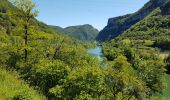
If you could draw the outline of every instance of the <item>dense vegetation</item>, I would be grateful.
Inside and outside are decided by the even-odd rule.
[[[170,23],[170,18],[168,14],[169,10],[163,10],[165,9],[169,9],[167,5],[169,5],[170,2],[167,2],[165,5],[160,8],[159,7],[142,20],[137,23],[127,30],[121,35],[117,37],[110,42],[104,43],[103,46],[103,52],[105,57],[110,61],[112,61],[116,59],[121,55],[125,56],[133,69],[136,71],[138,77],[140,77],[136,79],[142,80],[145,84],[146,87],[150,89],[149,94],[160,92],[162,91],[164,86],[163,85],[161,77],[164,77],[165,67],[168,71],[169,74],[169,57],[165,58],[165,62],[164,59],[160,58],[159,53],[161,51],[165,51],[170,50],[170,41],[169,43],[170,35]]]
[[[61,33],[64,34],[68,35],[75,38],[76,39],[86,41],[94,41],[99,32],[97,32],[99,31],[92,26],[87,24],[83,25],[73,26],[71,26],[64,28],[63,28],[56,26],[49,26]]]
[[[167,73],[170,74],[170,54],[165,60],[166,64],[167,64],[166,69],[167,67]]]
[[[93,45],[79,41],[59,33],[57,31],[45,24],[39,22],[33,17],[38,14],[31,0],[12,0],[12,3],[15,7],[11,5],[11,3],[6,0],[0,0],[1,1],[9,6],[2,7],[3,10],[0,10],[0,19],[2,20],[0,24],[0,67],[0,91],[0,99],[27,100],[47,99],[52,100],[101,100],[139,100],[160,100],[160,97],[156,97],[155,95],[160,95],[165,87],[162,80],[165,74],[165,65],[169,66],[169,58],[167,58],[165,64],[163,61],[158,55],[154,54],[156,50],[153,46],[154,40],[143,40],[141,39],[137,40],[130,37],[125,38],[124,35],[113,40],[109,43],[103,43],[103,50],[104,56],[108,59],[105,62],[105,66],[102,66],[100,60],[87,54],[87,48],[93,46]],[[160,12],[160,8],[156,11]],[[139,48],[141,46],[146,49]],[[150,47],[147,47],[150,42]],[[146,44],[142,42],[146,42]]]
[[[126,31],[124,32],[122,36],[119,37],[125,38],[132,39],[130,40],[137,41],[143,41],[143,44],[150,46],[157,47],[161,49],[162,50],[170,50],[170,32],[170,17],[165,15],[161,15],[161,11],[159,8],[155,10],[148,16],[143,20],[138,23],[130,28]],[[147,40],[147,44],[146,42]]]

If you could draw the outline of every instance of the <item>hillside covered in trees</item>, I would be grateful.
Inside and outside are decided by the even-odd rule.
[[[136,12],[131,14],[128,14],[126,15],[113,18],[109,18],[107,26],[102,30],[100,31],[98,36],[95,38],[100,41],[105,41],[110,40],[121,34],[129,28],[135,24],[143,19],[148,15],[155,9],[158,7],[162,7],[164,5],[168,2],[170,1],[168,0],[149,0],[149,2],[147,3],[140,9]]]
[[[166,70],[163,70],[169,73],[169,59],[168,55],[161,57],[161,52],[168,51],[170,50],[170,41],[169,43],[170,35],[170,23],[170,12],[169,14],[170,8],[170,2],[167,2],[163,5],[155,9],[147,16],[142,20],[138,22],[128,29],[123,33],[114,39],[110,41],[103,44],[103,52],[105,57],[110,61],[114,60],[122,54],[127,57],[128,61],[136,70],[140,70],[138,73],[140,77],[142,77],[144,72],[143,71],[140,75],[140,71],[145,70],[147,69],[149,73],[148,73],[144,76],[145,80],[147,75],[151,75],[154,77],[148,79],[148,82],[152,80],[152,79],[157,80],[156,76],[158,75],[158,71],[154,70],[155,69],[160,69],[160,67],[156,68],[157,65],[164,64]],[[148,83],[149,87],[151,86],[151,83]],[[153,64],[153,69],[151,67],[152,65]],[[139,67],[134,67],[137,65]],[[148,69],[151,68],[152,70]],[[155,63],[154,65],[153,62]],[[160,72],[159,75],[161,74]]]
[[[166,88],[164,81],[164,78],[168,72],[170,67],[170,56],[163,59],[159,55],[159,51],[169,50],[170,25],[169,8],[169,2],[164,3],[161,7],[156,8],[143,19],[132,26],[121,35],[110,41],[101,43],[103,55],[102,60],[87,53],[88,49],[95,46],[92,42],[83,42],[62,33],[63,29],[46,25],[34,18],[39,14],[32,0],[0,0],[0,100],[75,100],[161,100],[163,92]],[[67,29],[79,34],[80,30],[70,27]],[[81,40],[83,38],[77,38]]]
[[[64,28],[63,28],[56,26],[49,26],[60,33],[67,35],[79,40],[86,41],[94,41],[97,36],[99,32],[99,31],[92,26],[88,24],[83,25],[71,26]]]

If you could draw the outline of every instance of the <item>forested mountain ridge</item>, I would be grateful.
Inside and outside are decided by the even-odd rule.
[[[56,26],[49,26],[51,27],[57,31],[64,34],[68,35],[75,38],[76,39],[84,41],[90,41],[95,40],[96,36],[98,35],[99,31],[92,26],[88,24],[84,24],[86,25],[71,26],[64,28],[63,28]]]
[[[154,43],[149,45],[151,45],[159,48],[163,50],[170,50],[170,1],[163,5],[165,6],[159,7],[152,12],[142,20],[138,22],[138,23],[134,25],[126,31],[121,35],[120,36],[120,37],[133,40],[145,40],[149,41],[150,39],[150,43]]]
[[[130,28],[125,31],[120,35],[116,37],[107,43],[105,44],[108,46],[103,46],[104,48],[104,52],[105,56],[109,59],[114,59],[116,55],[113,53],[118,52],[116,53],[120,52],[119,49],[117,51],[113,52],[112,49],[118,46],[124,45],[131,46],[136,49],[143,52],[146,51],[152,54],[152,53],[159,54],[158,52],[163,51],[169,51],[170,49],[170,1],[167,1],[165,4],[160,7],[158,7],[154,10],[148,15],[143,19],[130,27]]]
[[[130,14],[123,16],[112,18],[111,17],[108,21],[108,25],[101,31],[100,32],[96,39],[100,41],[108,40],[112,39],[117,36],[121,34],[126,30],[136,23],[143,19],[145,17],[152,12],[152,11],[158,7],[160,7],[167,3],[170,0],[150,0],[149,2],[145,4],[143,8],[142,8],[138,11],[132,14]]]

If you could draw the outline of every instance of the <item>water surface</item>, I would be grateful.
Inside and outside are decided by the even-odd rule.
[[[99,46],[97,46],[97,47],[89,49],[87,52],[92,55],[100,57],[102,56],[102,48]]]

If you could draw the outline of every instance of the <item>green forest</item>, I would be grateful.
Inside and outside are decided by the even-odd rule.
[[[57,26],[51,26],[39,21],[34,17],[38,16],[39,12],[32,0],[0,0],[0,100],[170,100],[170,88],[168,82],[170,86],[170,6],[170,1],[166,0],[161,6],[155,9],[144,18],[139,21],[126,30],[121,34],[110,40],[100,42],[94,39],[94,33],[96,37],[98,30],[94,29],[87,25],[85,29],[81,29],[77,26],[78,30],[74,27],[70,27],[65,34]],[[86,52],[91,48],[95,48],[98,45],[102,50],[102,54],[99,58]],[[92,36],[83,37],[81,33],[82,31],[93,32]],[[155,0],[151,0],[150,2],[155,2]],[[123,22],[123,19],[118,21]],[[73,36],[67,35],[69,33]]]

